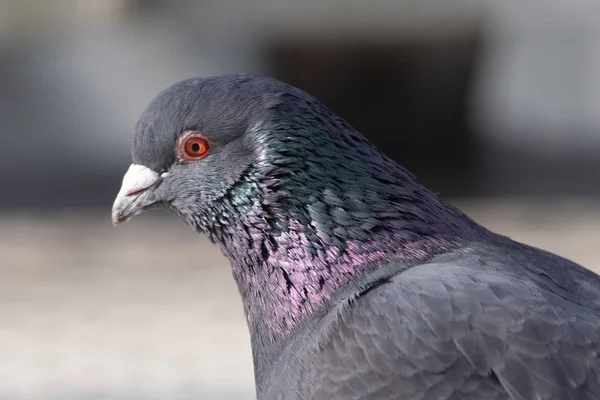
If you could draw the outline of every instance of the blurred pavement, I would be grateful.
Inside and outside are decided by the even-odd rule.
[[[175,218],[159,212],[143,215],[117,228],[111,227],[108,208],[102,211],[68,215],[6,215],[0,219],[0,389],[0,399],[253,399],[253,381],[250,344],[238,294],[227,263],[220,251]],[[565,201],[550,203],[470,200],[457,202],[460,207],[489,228],[517,239],[553,251],[600,272],[600,210],[593,202]]]

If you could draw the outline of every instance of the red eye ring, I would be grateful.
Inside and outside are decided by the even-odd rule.
[[[190,131],[181,136],[178,142],[177,155],[180,161],[195,161],[204,157],[208,151],[210,146],[209,142],[205,135],[197,131]]]

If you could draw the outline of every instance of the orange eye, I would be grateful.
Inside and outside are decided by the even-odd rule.
[[[204,154],[208,149],[208,145],[206,140],[202,138],[191,138],[186,141],[185,146],[185,150],[187,155],[191,157],[198,157]]]
[[[209,143],[205,136],[201,132],[194,131],[185,134],[179,141],[178,152],[178,158],[183,161],[194,161],[199,159],[203,157],[207,152],[209,148]]]

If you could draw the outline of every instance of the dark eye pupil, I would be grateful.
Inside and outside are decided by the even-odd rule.
[[[200,150],[200,145],[197,143],[193,143],[191,147],[192,152],[199,152]]]

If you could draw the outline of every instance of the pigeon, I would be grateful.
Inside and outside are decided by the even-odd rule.
[[[257,396],[258,400],[324,399],[499,400],[600,399],[600,277],[571,261],[491,232],[417,182],[411,174],[385,155],[347,123],[306,92],[270,77],[248,74],[233,74],[184,80],[162,91],[148,106],[135,126],[131,163],[112,207],[112,223],[119,224],[150,208],[168,209],[217,245],[228,259],[241,296],[251,340]]]

